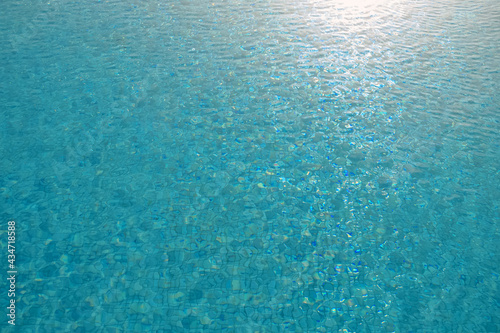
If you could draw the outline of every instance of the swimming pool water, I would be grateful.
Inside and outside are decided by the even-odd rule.
[[[15,329],[2,320],[2,331],[47,332],[500,332],[499,162],[500,10],[496,1],[323,0],[135,1],[5,0],[0,8],[0,209],[3,270],[7,271],[7,221],[16,220],[17,306]],[[7,307],[7,282],[2,281],[2,308]]]

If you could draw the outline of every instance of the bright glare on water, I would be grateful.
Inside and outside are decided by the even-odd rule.
[[[8,272],[7,221],[16,221],[16,297],[9,296],[5,277],[2,284],[2,332],[9,330],[7,303],[15,299],[15,328],[22,332],[500,332],[499,162],[500,10],[497,0],[381,0],[133,1],[4,0],[0,7],[0,233],[4,272]]]

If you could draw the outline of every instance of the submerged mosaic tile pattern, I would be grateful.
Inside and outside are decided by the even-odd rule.
[[[321,0],[305,2],[262,1],[254,2],[145,1],[29,2],[8,0],[2,10],[0,50],[0,130],[0,220],[15,219],[19,227],[17,258],[19,269],[18,326],[21,332],[496,332],[500,329],[499,248],[499,115],[498,9],[494,0],[421,2],[403,1],[336,3]],[[5,254],[5,232],[2,228],[1,246]]]

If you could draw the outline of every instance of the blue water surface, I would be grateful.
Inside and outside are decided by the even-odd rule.
[[[500,332],[500,220],[499,216],[500,66],[500,8],[496,0],[322,0],[134,1],[4,0],[0,7],[0,195],[2,271],[7,271],[7,221],[16,220],[16,328],[7,323],[7,281],[0,282],[3,313],[2,331],[35,332]]]

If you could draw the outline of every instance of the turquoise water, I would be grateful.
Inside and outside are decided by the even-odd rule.
[[[7,221],[16,220],[17,307],[15,329],[2,320],[2,332],[429,332],[500,332],[499,160],[500,10],[496,0],[348,1],[148,1],[3,1],[0,9],[0,198],[2,270],[7,271]],[[8,305],[6,278],[2,278],[2,309]]]

